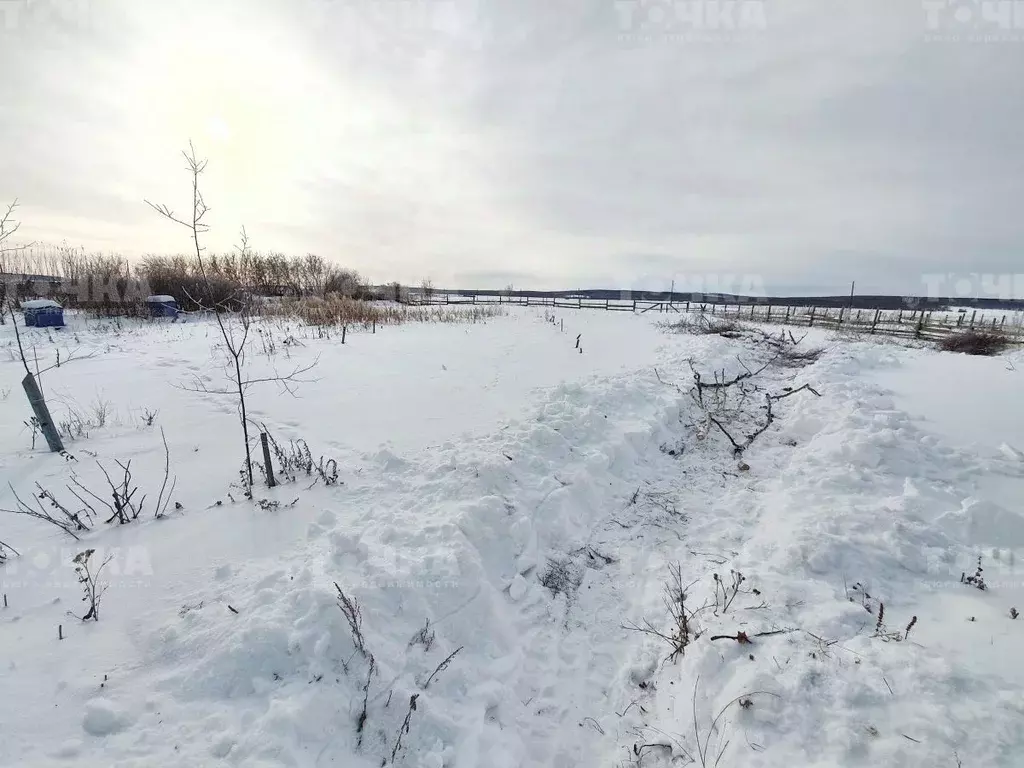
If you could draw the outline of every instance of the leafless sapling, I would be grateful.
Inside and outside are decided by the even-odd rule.
[[[196,376],[192,384],[182,387],[192,391],[209,394],[231,395],[237,399],[244,449],[244,478],[250,489],[253,484],[253,474],[249,428],[247,394],[254,385],[265,383],[275,383],[290,394],[294,394],[293,385],[301,380],[301,376],[313,368],[317,361],[305,366],[296,366],[288,375],[275,372],[272,376],[252,377],[246,373],[246,355],[254,318],[252,296],[248,291],[237,291],[229,301],[217,300],[203,255],[205,248],[201,243],[201,236],[210,230],[204,219],[209,211],[200,189],[200,178],[207,166],[208,159],[198,159],[192,142],[183,154],[192,182],[192,214],[183,218],[178,216],[167,205],[144,202],[168,220],[186,228],[190,234],[205,296],[190,297],[197,305],[213,313],[219,330],[226,359],[227,386],[210,388],[204,380]],[[238,248],[243,258],[248,258],[251,254],[246,233],[243,227]]]
[[[88,510],[73,512],[56,498],[51,492],[36,482],[37,492],[33,492],[34,507],[22,500],[9,482],[9,486],[16,502],[16,509],[0,509],[3,512],[22,515],[42,520],[59,528],[77,540],[80,533],[91,530],[92,520]],[[46,506],[42,503],[43,499],[47,502]]]
[[[713,372],[713,381],[707,381],[690,361],[694,384],[690,393],[693,400],[703,413],[705,421],[703,428],[698,428],[698,439],[705,437],[711,426],[715,426],[731,443],[734,455],[740,456],[752,445],[754,441],[768,430],[775,421],[774,403],[803,391],[820,396],[808,383],[796,388],[786,387],[778,394],[765,393],[762,388],[751,381],[775,362],[777,355],[757,369],[751,369],[738,357],[739,364],[745,369],[731,378],[727,377],[724,370]],[[747,414],[747,403],[754,395],[763,396],[764,421],[738,439],[726,424]],[[737,397],[730,404],[729,391],[738,392]]]
[[[650,621],[645,619],[642,627],[630,622],[624,628],[656,637],[668,643],[671,648],[669,660],[673,661],[678,657],[684,655],[686,648],[703,634],[697,623],[698,615],[707,608],[707,604],[695,609],[688,604],[690,586],[683,585],[680,565],[677,563],[669,567],[670,577],[664,588],[664,599],[672,621],[672,627],[666,632],[656,629]]]

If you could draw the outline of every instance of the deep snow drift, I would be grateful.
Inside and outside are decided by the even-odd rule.
[[[65,330],[25,334],[45,368],[58,349],[92,355],[43,374],[43,385],[59,420],[108,400],[106,424],[67,444],[74,461],[31,449],[19,359],[0,362],[3,508],[42,485],[60,496],[73,473],[97,488],[102,464],[128,459],[147,492],[155,495],[164,471],[160,427],[167,436],[180,510],[121,526],[98,525],[79,542],[34,519],[0,514],[0,538],[19,550],[0,574],[8,605],[0,610],[0,763],[5,765],[474,766],[736,766],[1019,765],[1023,751],[1024,621],[1010,619],[1010,608],[1024,609],[1024,584],[1016,562],[1024,542],[1021,375],[1011,356],[990,360],[817,337],[826,354],[807,368],[768,368],[759,378],[773,392],[810,383],[821,397],[804,392],[778,401],[774,424],[737,460],[721,432],[702,433],[689,370],[740,372],[765,358],[744,339],[666,334],[654,317],[604,313],[521,309],[477,325],[406,326],[327,339],[306,328],[265,327],[250,360],[257,371],[320,362],[293,398],[268,384],[251,392],[252,415],[282,441],[299,438],[339,464],[341,484],[327,488],[308,479],[255,493],[265,508],[241,498],[239,428],[232,399],[191,393],[176,386],[214,373],[216,327],[203,322],[124,325],[73,320]],[[80,589],[69,561],[87,547],[113,556],[99,622],[78,622]],[[675,563],[694,615],[694,637],[681,656],[645,628],[672,633],[664,589]],[[363,654],[338,603],[336,584],[360,606]],[[746,577],[729,607],[716,609],[716,573],[728,588],[733,570]],[[981,555],[987,591],[963,585]],[[2,344],[14,342],[10,324],[0,327]]]

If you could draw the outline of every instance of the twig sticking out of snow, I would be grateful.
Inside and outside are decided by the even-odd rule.
[[[455,656],[464,648],[460,646],[441,662],[435,669],[423,685],[424,690],[427,689],[432,681],[438,674],[446,669],[454,659]]]
[[[79,582],[82,586],[84,594],[82,601],[88,603],[89,608],[86,613],[78,618],[84,622],[89,620],[98,621],[99,617],[99,610],[101,599],[106,590],[106,585],[99,581],[103,570],[111,561],[114,555],[108,555],[97,568],[95,572],[91,570],[89,560],[96,550],[88,549],[76,555],[73,561]],[[69,611],[69,615],[76,616]]]
[[[697,697],[700,679],[698,674],[694,687],[692,705],[694,734],[697,746],[698,759],[702,768],[718,765],[730,743],[729,739],[725,740],[717,751],[717,755],[712,761],[711,738],[719,729],[719,722],[731,706],[738,703],[745,709],[750,708],[753,704],[752,696],[764,695],[781,698],[778,694],[762,690],[749,692],[736,697],[725,704],[711,722],[702,742],[701,731],[697,709]]]
[[[362,620],[361,609],[357,600],[346,595],[340,586],[335,581],[335,586],[338,593],[338,604],[349,625],[356,650],[365,658],[372,658],[365,647],[365,641],[362,631]]]
[[[409,704],[409,708],[397,735],[396,741],[391,753],[391,763],[394,764],[398,753],[402,745],[402,737],[409,733],[412,713],[417,710],[417,701],[420,694],[411,694]]]

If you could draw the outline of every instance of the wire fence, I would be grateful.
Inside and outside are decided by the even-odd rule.
[[[511,293],[495,295],[438,293],[411,293],[407,299],[413,305],[505,305],[631,312],[636,314],[659,313],[695,313],[750,322],[823,328],[863,333],[932,340],[938,340],[952,333],[970,331],[985,331],[999,333],[1024,342],[1024,311],[990,311],[975,309],[902,309],[894,310],[804,305],[752,303],[720,303],[685,301],[664,301],[624,298],[587,298],[583,296],[541,296]]]

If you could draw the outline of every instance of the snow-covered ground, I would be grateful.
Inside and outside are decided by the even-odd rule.
[[[281,441],[303,438],[315,454],[337,459],[342,483],[331,488],[305,480],[254,494],[281,507],[245,501],[237,487],[241,439],[233,400],[181,389],[202,376],[217,386],[216,326],[204,322],[133,324],[72,322],[63,331],[27,330],[24,339],[44,369],[60,353],[84,356],[41,376],[58,421],[107,401],[107,422],[66,445],[74,460],[32,449],[20,359],[0,352],[1,507],[15,505],[7,481],[27,501],[38,483],[64,499],[72,472],[93,489],[103,481],[96,462],[128,461],[145,492],[155,497],[163,474],[162,428],[168,442],[180,510],[121,526],[98,525],[78,542],[36,519],[0,514],[0,538],[19,550],[0,574],[8,605],[0,610],[0,765],[157,766],[678,766],[1015,766],[1024,761],[1024,621],[1010,619],[1010,608],[1023,609],[1024,491],[1024,358],[985,359],[812,336],[827,352],[804,369],[770,367],[757,379],[773,393],[807,383],[816,389],[777,401],[775,422],[738,460],[720,432],[702,433],[689,366],[738,374],[767,354],[743,339],[667,334],[653,317],[608,312],[513,309],[508,315],[472,325],[410,325],[323,339],[310,329],[265,327],[249,359],[261,374],[320,361],[292,396],[267,383],[250,391],[252,415]],[[71,558],[86,547],[113,556],[99,622],[84,623],[67,614],[82,605]],[[676,563],[698,635],[675,659],[669,644],[645,629],[673,632],[663,590]],[[358,601],[366,653],[358,653],[335,584]],[[728,586],[734,570],[746,579],[726,610],[716,598],[715,573]],[[988,590],[963,585],[981,554]],[[11,325],[0,326],[0,344],[14,350]]]

